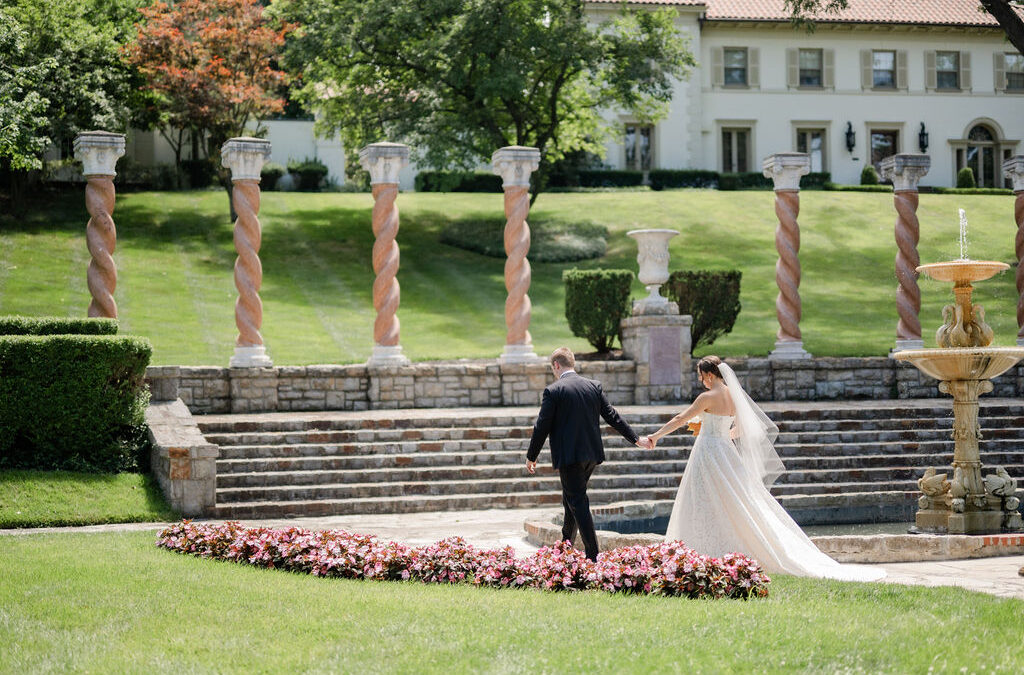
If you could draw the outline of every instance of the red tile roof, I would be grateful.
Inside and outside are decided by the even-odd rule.
[[[974,27],[995,27],[999,25],[991,15],[981,9],[977,0],[849,0],[849,8],[834,14],[820,14],[812,18],[821,23],[860,23],[938,25]],[[789,21],[791,16],[785,7],[784,0],[671,0],[628,0],[631,5],[687,6],[692,7],[706,6],[706,19],[726,21]],[[588,0],[595,4],[616,4],[622,0]],[[1024,7],[1018,7],[1017,11],[1024,17]]]

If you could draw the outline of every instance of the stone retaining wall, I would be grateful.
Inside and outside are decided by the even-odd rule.
[[[150,367],[147,372],[154,400],[171,400],[180,397],[193,413],[346,410],[538,405],[543,387],[552,380],[547,363],[500,365],[494,361],[418,362],[404,367],[370,368],[365,365],[331,365],[240,368],[167,366]],[[775,361],[764,358],[728,359],[744,386],[756,401],[940,398],[936,382],[909,365],[884,357],[820,358],[796,361]],[[634,361],[615,361],[580,361],[577,369],[584,375],[601,381],[610,401],[617,406],[638,403],[636,365]],[[993,397],[1014,397],[1024,394],[1024,366],[1017,366],[994,381]],[[692,391],[701,391],[693,373]]]

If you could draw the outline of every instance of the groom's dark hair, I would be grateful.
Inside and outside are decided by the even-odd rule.
[[[553,364],[557,363],[564,369],[572,369],[575,365],[575,358],[573,353],[568,347],[561,347],[551,352],[550,361]]]

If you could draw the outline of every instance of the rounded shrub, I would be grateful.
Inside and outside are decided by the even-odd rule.
[[[288,172],[297,175],[299,179],[298,189],[302,191],[318,191],[329,172],[327,166],[317,159],[307,158],[301,161],[293,160],[289,161],[287,167]]]
[[[963,189],[976,188],[977,186],[973,170],[969,167],[964,167],[958,170],[956,187]]]
[[[584,338],[599,352],[606,352],[610,350],[614,341],[620,334],[620,322],[630,314],[630,291],[634,275],[630,270],[612,269],[580,270],[573,269],[562,272],[565,285],[565,313],[570,329],[575,336]]]
[[[869,164],[862,169],[860,180],[860,185],[878,185],[880,181],[877,171],[873,165]]]
[[[737,270],[723,271],[698,270],[694,271],[674,271],[664,287],[667,297],[678,304],[681,314],[693,316],[691,330],[691,352],[699,346],[710,345],[720,336],[731,332],[741,308],[740,297],[741,272]]]
[[[261,189],[269,191],[274,190],[278,180],[286,173],[285,167],[278,163],[270,162],[261,167]]]

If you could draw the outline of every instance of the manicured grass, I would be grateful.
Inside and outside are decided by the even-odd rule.
[[[742,310],[733,332],[699,354],[713,352],[728,356],[766,355],[775,341],[775,217],[771,192],[676,191],[542,194],[532,210],[536,218],[583,219],[609,228],[608,252],[603,258],[579,263],[534,263],[531,289],[533,342],[540,354],[564,343],[579,351],[591,351],[585,341],[571,336],[564,315],[563,270],[574,266],[636,269],[636,245],[624,232],[639,227],[670,227],[682,233],[671,241],[672,269],[742,269]],[[118,293],[123,332],[146,335],[154,342],[154,364],[227,364],[235,340],[232,231],[223,190],[199,192],[123,194],[116,201]],[[364,362],[373,344],[371,196],[367,194],[265,193],[262,202],[264,337],[276,364]],[[801,196],[802,327],[805,346],[816,355],[884,355],[892,348],[896,326],[894,213],[891,194],[806,191]],[[410,193],[400,195],[401,301],[402,345],[413,360],[498,356],[505,341],[503,261],[438,243],[443,224],[462,218],[502,217],[501,195]],[[0,216],[0,313],[82,316],[87,304],[84,196],[74,192],[38,204],[26,217]],[[966,208],[970,222],[970,257],[1014,262],[1013,196],[923,194],[920,198],[921,258],[925,263],[959,257],[957,207]],[[974,298],[985,307],[998,344],[1014,344],[1016,293],[1012,272],[979,284]],[[922,331],[928,344],[952,295],[946,284],[923,279]],[[636,281],[634,297],[644,292]]]
[[[322,579],[182,556],[155,548],[153,532],[13,536],[2,539],[5,567],[0,589],[0,671],[82,670],[93,672],[637,672],[946,672],[1021,671],[1024,657],[1018,646],[1023,603],[950,588],[929,589],[883,584],[856,584],[778,577],[772,582],[770,598],[746,602],[615,596],[599,593],[569,594]]]
[[[176,520],[179,516],[167,504],[157,484],[149,475],[126,473],[112,475],[57,471],[8,471],[0,471],[0,528],[44,527],[132,522],[155,522]]]

